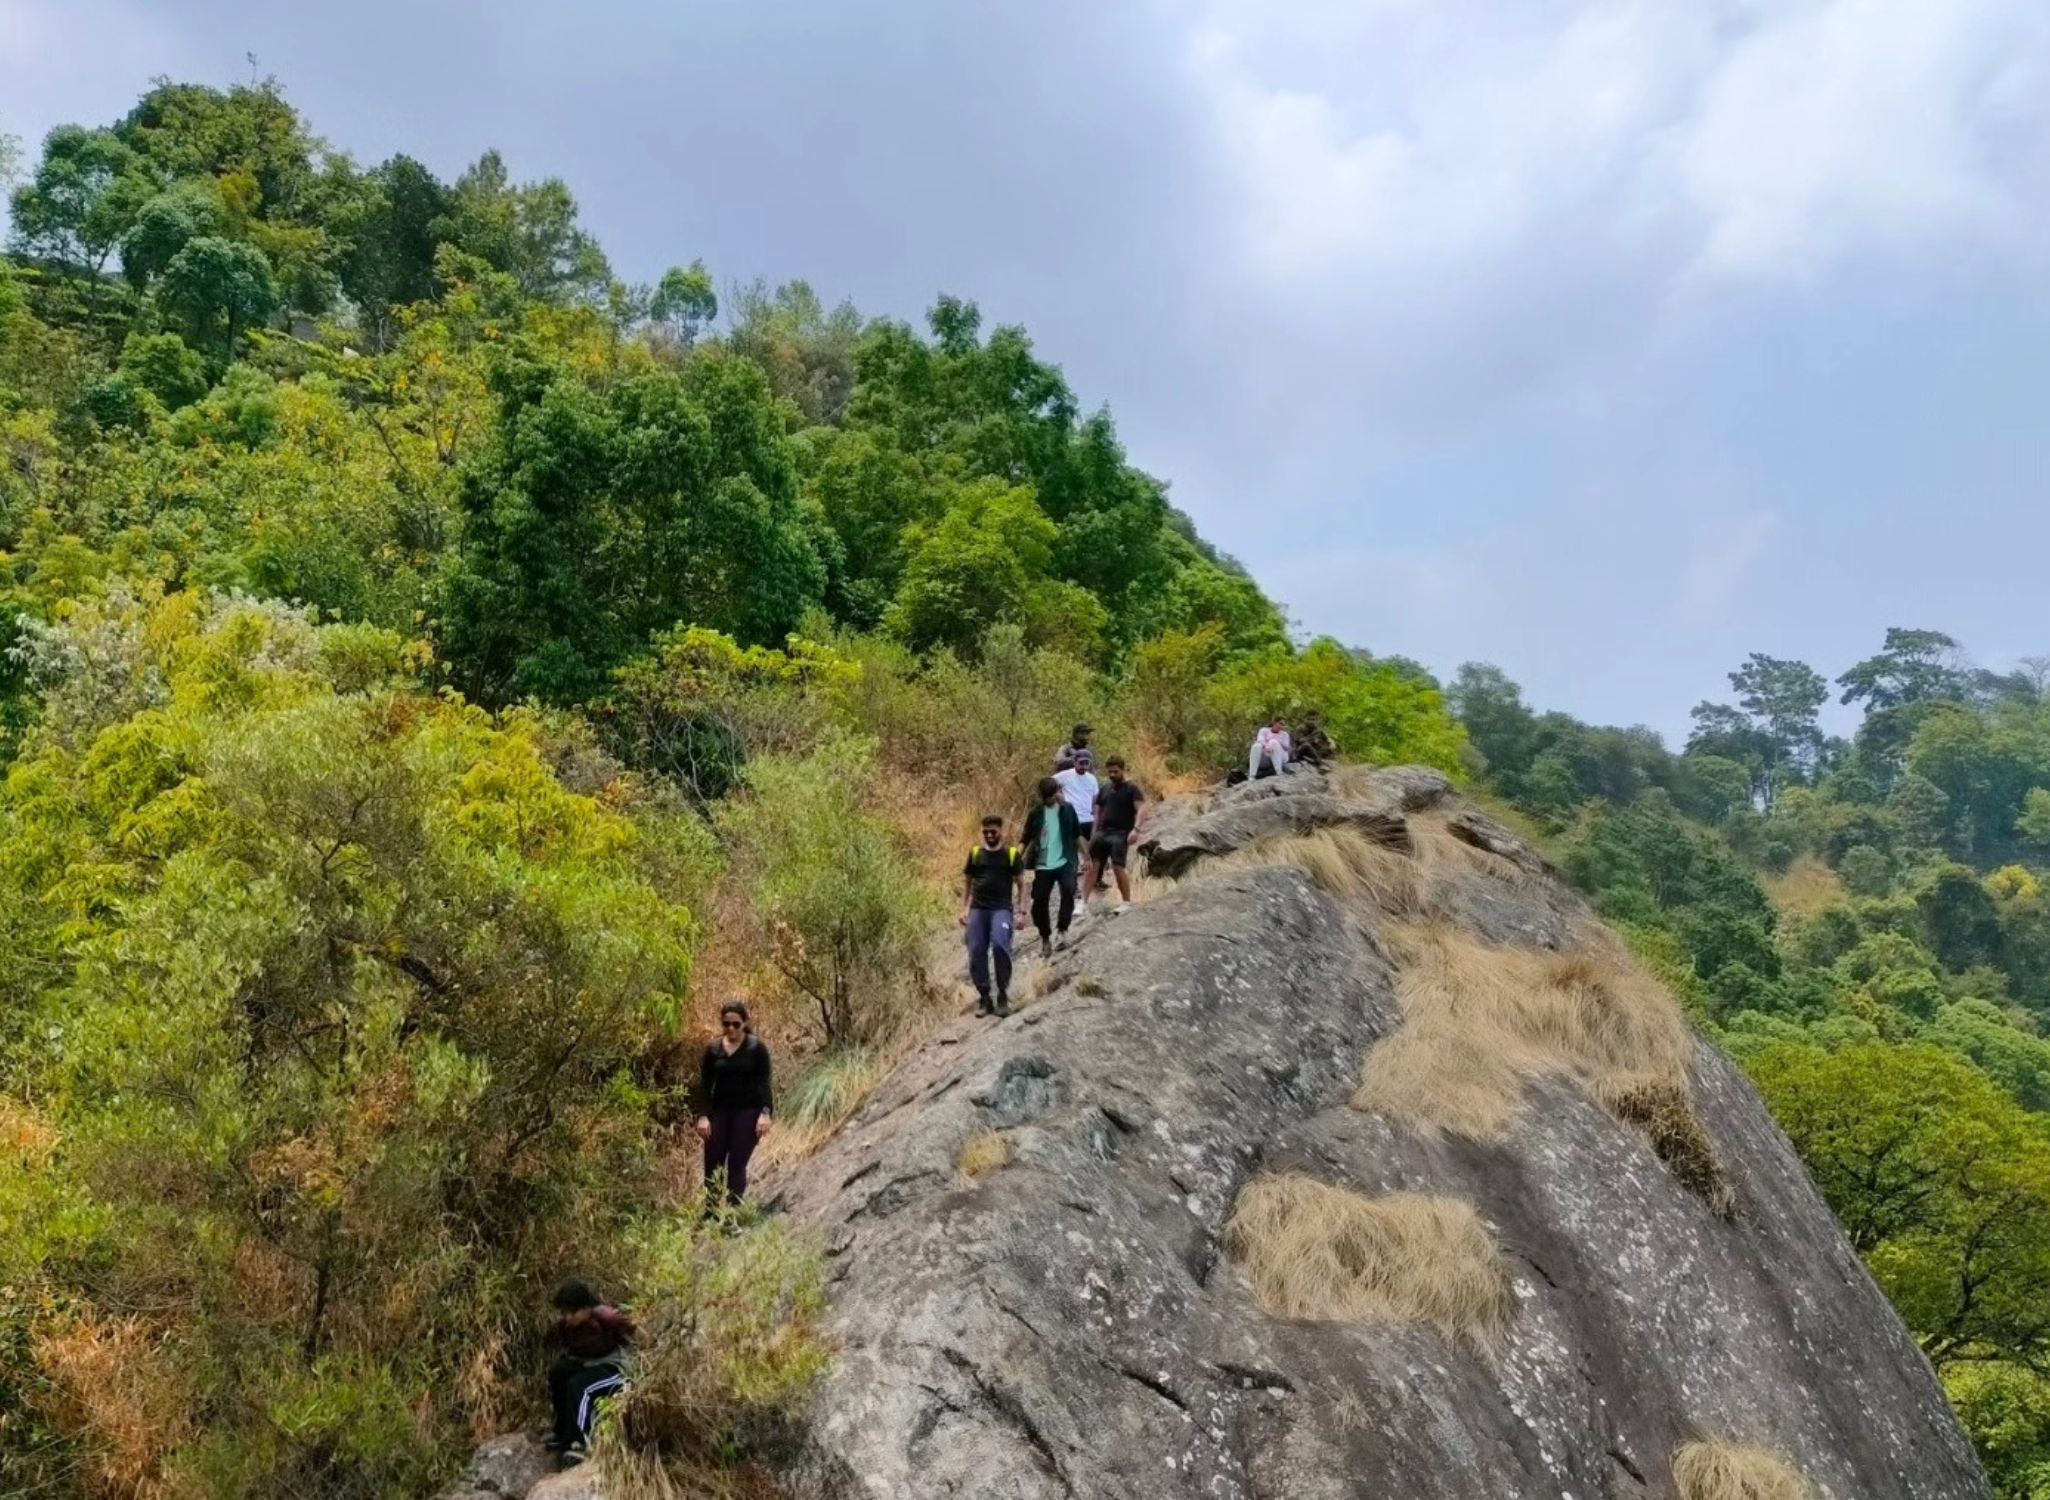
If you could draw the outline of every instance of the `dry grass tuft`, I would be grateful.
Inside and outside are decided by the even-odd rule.
[[[1228,1250],[1250,1280],[1258,1305],[1273,1317],[1326,1321],[1389,1320],[1424,1322],[1479,1349],[1496,1345],[1514,1309],[1511,1281],[1494,1239],[1470,1203],[1450,1197],[1411,1193],[1372,1197],[1297,1174],[1271,1174],[1256,1178],[1242,1191],[1227,1229]]]
[[[1612,953],[1598,950],[1552,951],[1492,946],[1442,923],[1395,934],[1404,1022],[1371,1052],[1353,1106],[1480,1140],[1498,1138],[1521,1104],[1524,1077],[1539,1075],[1567,1076],[1596,1094],[1605,1082],[1623,1079],[1668,1086],[1684,1099],[1692,1036],[1678,1008],[1662,990]]]
[[[1701,1441],[1683,1445],[1674,1455],[1673,1472],[1682,1500],[1811,1500],[1812,1492],[1801,1477],[1776,1456],[1761,1449],[1717,1441]]]
[[[1007,1137],[993,1129],[976,1135],[963,1145],[957,1158],[957,1167],[964,1177],[975,1180],[1009,1163],[1013,1158],[1013,1149]]]
[[[1599,1081],[1592,1090],[1597,1100],[1613,1117],[1639,1130],[1671,1175],[1721,1217],[1730,1218],[1735,1212],[1735,1195],[1713,1144],[1692,1105],[1687,1089],[1668,1079],[1625,1075]]]
[[[1444,815],[1425,813],[1406,818],[1411,847],[1407,850],[1378,840],[1359,827],[1343,825],[1265,838],[1229,854],[1199,861],[1182,879],[1203,879],[1245,870],[1281,866],[1302,870],[1319,889],[1355,911],[1413,922],[1446,916],[1457,908],[1452,894],[1459,883],[1479,876],[1523,890],[1533,878],[1509,859],[1470,844],[1452,832]]]
[[[78,1321],[34,1339],[35,1364],[50,1381],[53,1397],[46,1413],[57,1430],[78,1441],[82,1452],[81,1480],[86,1492],[119,1500],[151,1500],[166,1493],[163,1465],[167,1456],[191,1435],[191,1414],[197,1402],[161,1357],[161,1335],[141,1318]]]
[[[1398,917],[1418,917],[1424,914],[1427,886],[1419,861],[1402,851],[1376,841],[1355,827],[1340,826],[1263,839],[1227,855],[1199,861],[1184,879],[1203,879],[1249,870],[1282,866],[1301,870],[1320,890],[1354,909],[1375,910]]]

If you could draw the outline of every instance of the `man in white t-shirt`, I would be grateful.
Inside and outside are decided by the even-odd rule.
[[[1056,772],[1053,779],[1060,786],[1062,797],[1073,808],[1080,827],[1080,846],[1084,853],[1083,881],[1076,914],[1078,919],[1087,916],[1089,899],[1095,888],[1099,873],[1086,853],[1091,846],[1096,804],[1100,788],[1098,779],[1093,773],[1093,755],[1088,749],[1079,749],[1068,767]]]

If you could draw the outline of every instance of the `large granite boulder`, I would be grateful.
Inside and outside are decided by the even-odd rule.
[[[1143,848],[1156,880],[1131,914],[1088,924],[1029,1007],[1004,1022],[959,1019],[908,1056],[835,1141],[779,1185],[778,1205],[822,1237],[830,1266],[835,1366],[817,1391],[785,1484],[813,1500],[1368,1498],[1379,1500],[1675,1500],[1674,1453],[1695,1437],[1761,1446],[1835,1500],[1980,1500],[1989,1493],[1930,1368],[1851,1250],[1758,1098],[1729,1060],[1672,1020],[1673,1078],[1634,1093],[1534,1069],[1510,1126],[1490,1138],[1429,1128],[1352,1104],[1376,1049],[1404,1024],[1406,931],[1446,933],[1565,963],[1602,935],[1580,904],[1507,829],[1464,806],[1435,772],[1288,776],[1158,808]],[[1399,1316],[1313,1320],[1264,1312],[1228,1224],[1248,1186],[1281,1174],[1349,1191],[1348,1203],[1421,1192],[1475,1217],[1498,1248],[1506,1316],[1490,1339]],[[1289,859],[1206,862],[1338,828],[1424,870],[1399,921]],[[1657,1126],[1643,1099],[1665,1100],[1681,1123]]]

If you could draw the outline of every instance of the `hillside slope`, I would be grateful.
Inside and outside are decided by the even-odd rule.
[[[1693,1033],[1534,853],[1460,802],[1434,772],[1290,778],[1165,805],[1148,841],[1152,871],[1180,877],[1127,917],[1091,924],[1052,965],[1040,1000],[1004,1024],[960,1020],[905,1061],[838,1138],[783,1186],[781,1205],[827,1238],[838,1361],[814,1399],[806,1448],[787,1476],[798,1493],[821,1497],[1284,1496],[1723,1498],[1711,1473],[1744,1470],[1845,1499],[1983,1497],[1986,1484],[1932,1374],[1737,1068]]]

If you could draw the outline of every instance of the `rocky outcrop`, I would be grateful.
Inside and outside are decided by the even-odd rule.
[[[1702,1436],[1767,1448],[1836,1500],[1980,1500],[1988,1491],[1927,1364],[1866,1273],[1749,1085],[1725,1056],[1671,1028],[1664,1080],[1530,1068],[1511,1124],[1494,1139],[1471,1138],[1353,1107],[1378,1047],[1405,1025],[1404,932],[1430,931],[1571,957],[1601,938],[1586,912],[1511,831],[1464,806],[1433,772],[1285,776],[1161,808],[1142,848],[1154,881],[1130,915],[1087,923],[1030,1006],[1004,1022],[957,1020],[902,1063],[839,1137],[780,1186],[779,1206],[822,1237],[830,1265],[835,1366],[817,1392],[787,1485],[814,1500],[1386,1497],[1390,1500],[1674,1500],[1673,1454]],[[1264,1312],[1227,1226],[1247,1184],[1298,1174],[1368,1206],[1447,1202],[1493,1237],[1508,1294],[1499,1332],[1466,1338],[1444,1318],[1287,1319]],[[1286,852],[1319,840],[1347,858],[1414,862],[1353,890]],[[974,1153],[979,1176],[961,1169],[963,1147],[994,1132],[1008,1149]],[[1570,980],[1608,1004],[1592,958]],[[1647,1097],[1680,1118],[1652,1130]],[[1683,1171],[1674,1139],[1702,1158]]]

